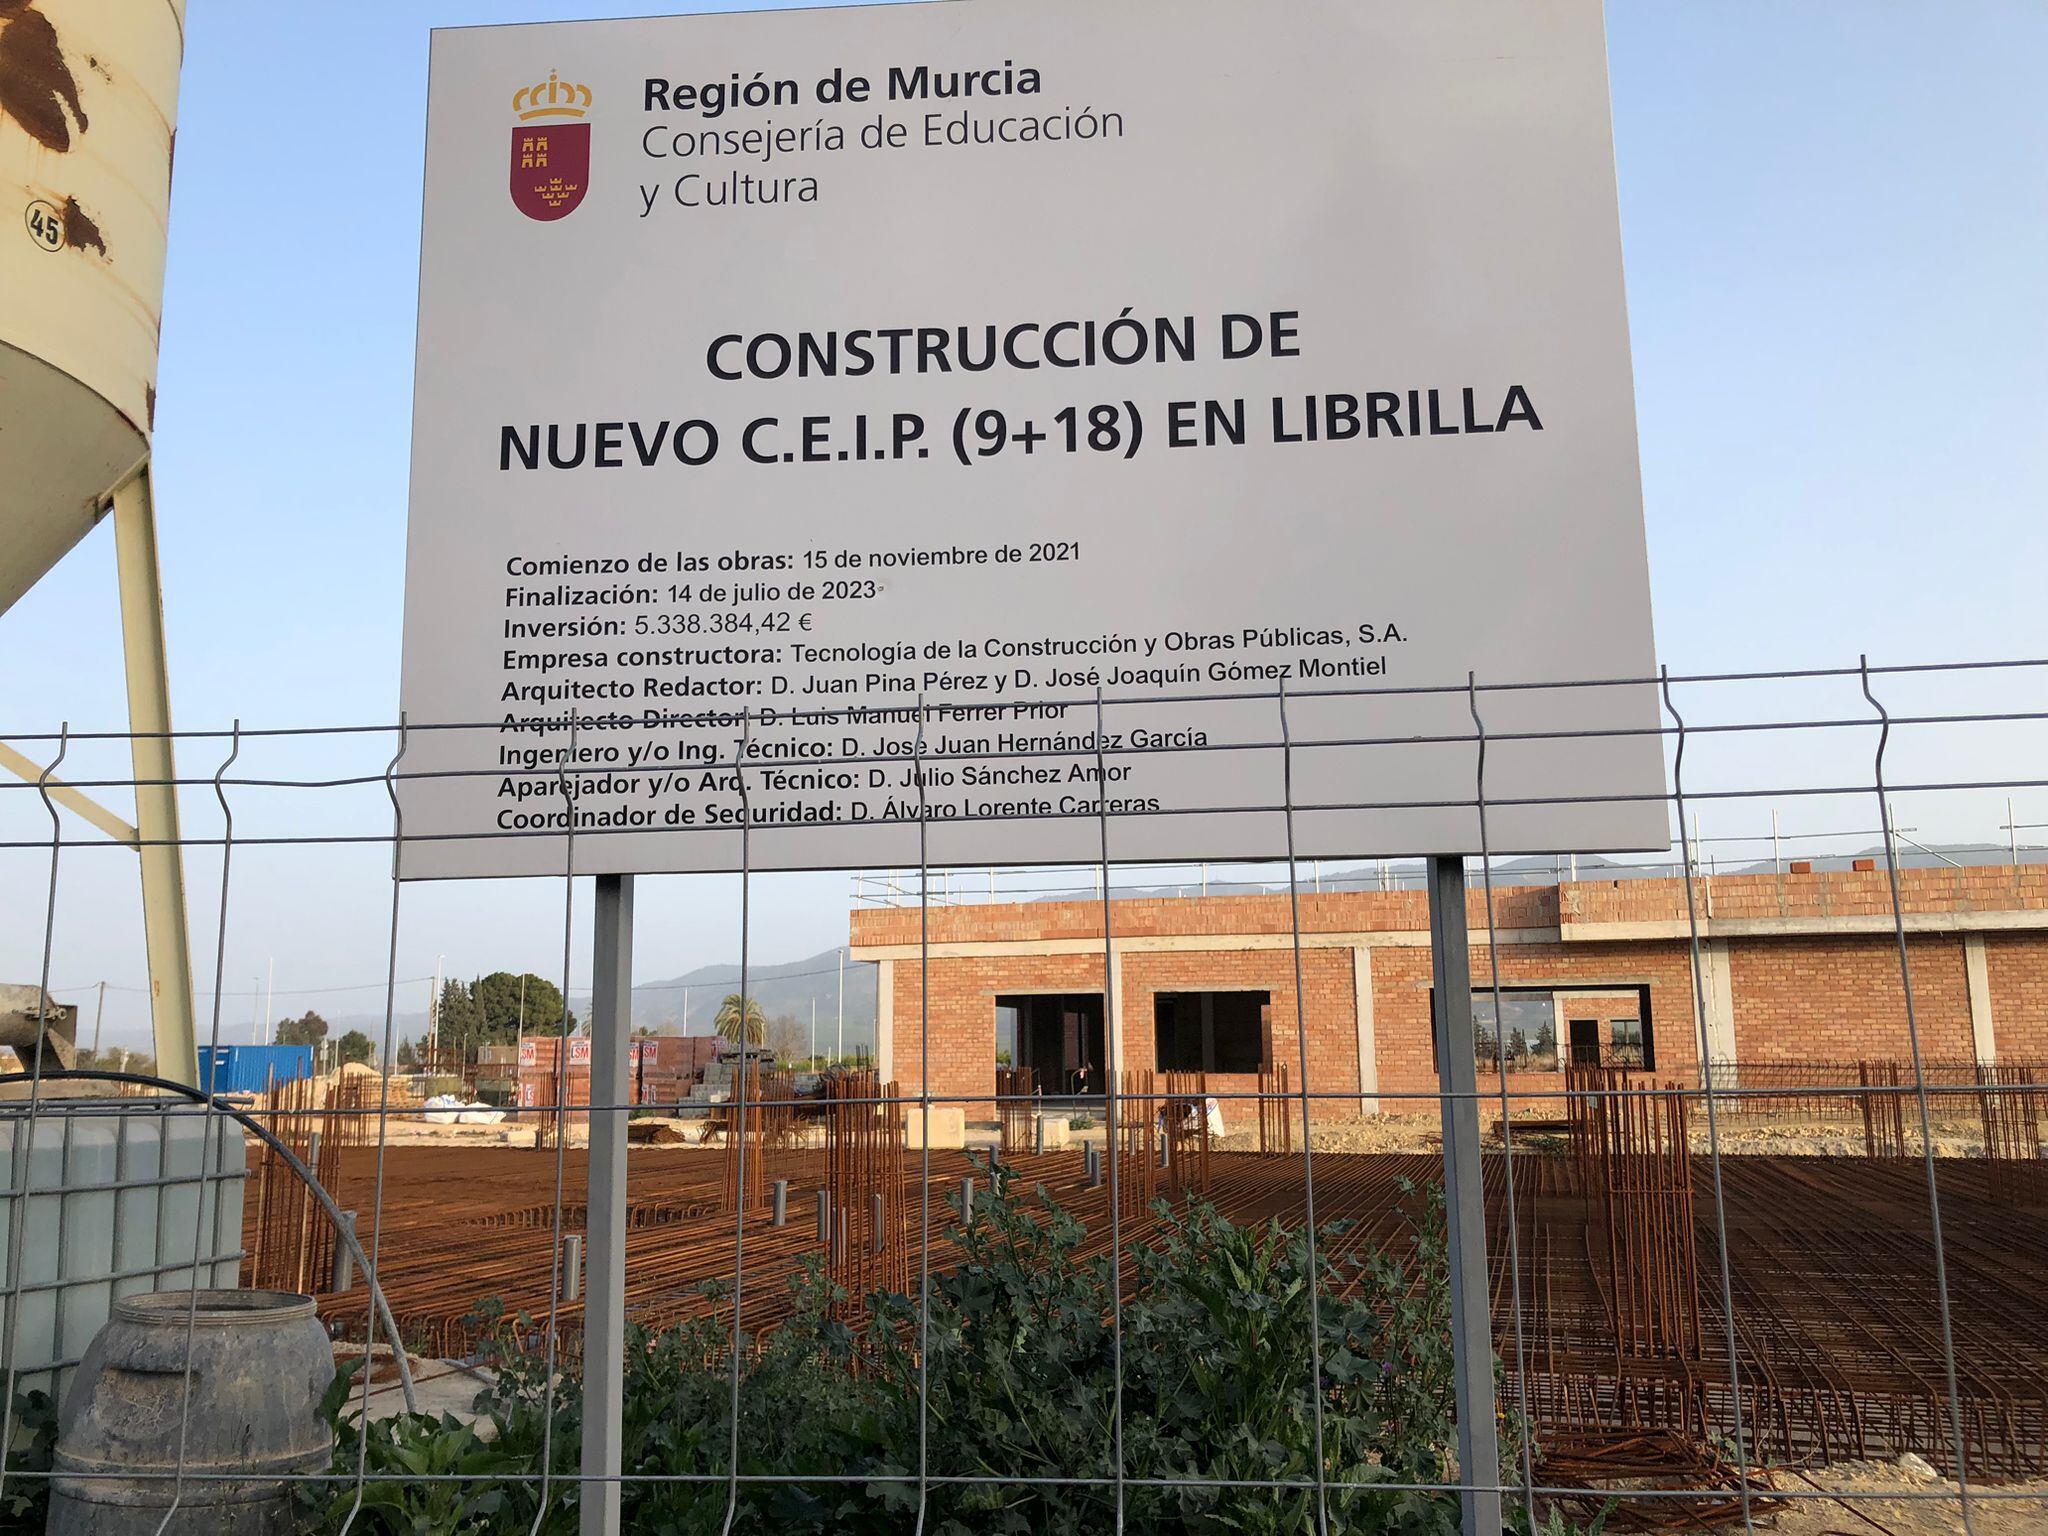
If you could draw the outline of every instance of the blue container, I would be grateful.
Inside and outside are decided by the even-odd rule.
[[[233,1093],[256,1093],[313,1075],[313,1048],[308,1045],[233,1045],[199,1048],[200,1083],[204,1090],[214,1094]]]

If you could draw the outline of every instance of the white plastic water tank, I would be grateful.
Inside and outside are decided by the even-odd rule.
[[[11,0],[0,7],[0,613],[4,611],[94,526],[108,492],[146,456],[152,422],[185,0]]]
[[[0,1131],[0,1351],[10,1339],[8,1307],[20,1307],[11,1331],[17,1391],[44,1390],[58,1398],[91,1340],[107,1322],[115,1298],[191,1286],[196,1253],[201,1288],[231,1288],[237,1284],[241,1255],[247,1154],[241,1126],[185,1100],[104,1098],[83,1100],[44,1099],[30,1141],[26,1101],[9,1101]],[[19,1254],[19,1301],[12,1265]]]

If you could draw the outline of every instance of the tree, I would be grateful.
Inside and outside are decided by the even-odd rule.
[[[451,978],[444,983],[439,1001],[437,1024],[439,1044],[445,1049],[471,1050],[479,1044],[511,1042],[523,1034],[560,1033],[565,1003],[557,985],[534,973],[516,974],[498,970],[467,985]],[[576,1021],[572,1012],[568,1022],[573,1030]]]
[[[714,1027],[719,1035],[736,1044],[760,1045],[763,1041],[766,1027],[766,1017],[757,999],[735,993],[727,995],[720,1005],[714,1020]]]
[[[109,1045],[97,1053],[87,1046],[77,1049],[74,1065],[80,1069],[123,1072],[156,1076],[154,1057],[148,1054]]]
[[[781,1015],[769,1021],[766,1028],[766,1039],[778,1057],[785,1062],[808,1057],[810,1049],[809,1026],[792,1015]]]
[[[283,1045],[316,1045],[325,1039],[329,1032],[329,1023],[315,1011],[309,1010],[299,1018],[282,1020],[277,1024],[274,1035],[276,1043]]]
[[[561,1032],[565,1004],[559,988],[546,978],[532,973],[518,974],[501,971],[482,977],[472,988],[481,1019],[482,1038],[494,1041],[511,1041],[524,1034]],[[573,1031],[575,1020],[572,1013],[568,1021]]]
[[[475,1001],[471,988],[457,979],[449,978],[443,984],[436,1008],[436,1026],[441,1041],[448,1047],[466,1047],[481,1036],[482,1014]]]
[[[375,1055],[375,1047],[369,1036],[360,1030],[351,1029],[339,1037],[335,1047],[341,1063],[369,1064]]]

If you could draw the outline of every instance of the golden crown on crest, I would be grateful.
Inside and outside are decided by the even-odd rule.
[[[592,93],[588,86],[559,81],[556,72],[551,71],[547,81],[522,87],[513,95],[513,109],[521,121],[547,117],[582,117],[592,101]]]

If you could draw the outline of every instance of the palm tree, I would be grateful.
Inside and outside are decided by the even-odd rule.
[[[746,1045],[760,1045],[765,1037],[766,1017],[757,999],[734,993],[725,997],[715,1016],[714,1027],[720,1036],[737,1044],[742,1043],[742,1029]]]

